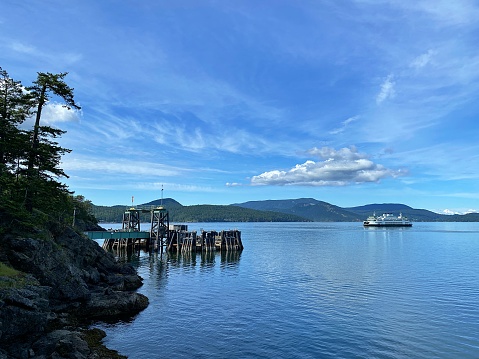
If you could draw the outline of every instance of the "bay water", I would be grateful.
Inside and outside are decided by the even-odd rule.
[[[114,324],[96,324],[107,333],[104,343],[132,359],[143,358],[479,358],[479,223],[416,223],[410,228],[363,228],[361,223],[189,223],[189,230],[212,230],[237,229],[241,231],[245,249],[240,253],[194,253],[182,255],[140,251],[119,259],[133,263],[145,283],[138,291],[146,295],[151,302],[148,308],[130,320]]]

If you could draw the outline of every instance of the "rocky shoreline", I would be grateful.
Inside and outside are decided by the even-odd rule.
[[[4,234],[0,235],[0,262],[13,269],[13,274],[0,276],[0,359],[23,358],[125,358],[114,351],[106,348],[100,343],[105,334],[98,329],[89,329],[89,324],[99,320],[114,321],[120,318],[132,317],[148,306],[148,298],[134,291],[142,285],[142,281],[133,267],[127,264],[119,264],[111,254],[106,252],[95,242],[67,227],[46,232],[38,230],[38,235],[25,235]]]

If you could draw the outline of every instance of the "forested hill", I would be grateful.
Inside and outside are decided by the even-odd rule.
[[[360,221],[362,220],[362,216],[326,202],[316,200],[312,198],[302,198],[298,199],[278,200],[255,201],[251,201],[243,203],[233,204],[236,206],[258,210],[267,210],[296,215],[307,219],[311,221],[326,222],[347,222]]]
[[[140,207],[158,206],[162,206],[168,209],[169,213],[170,222],[299,222],[310,221],[307,219],[296,215],[271,211],[262,211],[234,206],[226,205],[202,205],[184,206],[175,200],[170,198],[160,200],[156,200],[140,205]],[[107,206],[92,206],[92,213],[100,222],[113,223],[122,221],[123,212],[130,207],[125,205]],[[141,221],[147,223],[150,221],[149,214],[146,213],[142,215]]]
[[[370,204],[356,207],[342,208],[329,203],[309,198],[282,200],[251,201],[229,205],[202,205],[184,206],[175,200],[170,198],[156,200],[146,203],[140,206],[163,206],[168,209],[171,222],[279,222],[306,221],[329,222],[350,222],[361,221],[374,213],[380,214],[389,212],[395,214],[401,213],[412,221],[419,222],[474,222],[479,221],[479,213],[473,213],[462,215],[442,215],[423,209],[415,209],[403,204],[390,203],[380,204]],[[93,214],[99,221],[108,223],[121,222],[124,211],[129,207],[121,204],[113,207],[99,206],[93,206]],[[145,214],[141,221],[150,222],[149,215]]]
[[[392,203],[376,204],[371,204],[355,207],[343,208],[321,201],[316,200],[312,198],[302,198],[300,199],[253,201],[236,204],[234,205],[259,210],[265,210],[276,211],[286,213],[292,213],[310,220],[323,222],[330,221],[340,222],[347,221],[361,221],[374,213],[378,214],[391,213],[398,215],[400,212],[414,222],[479,222],[479,213],[471,213],[463,215],[443,215],[422,209],[415,209],[403,204]]]
[[[405,205],[401,204],[387,203],[382,204],[370,204],[362,206],[346,208],[345,209],[352,212],[359,214],[364,218],[375,213],[377,214],[388,213],[398,214],[401,213],[408,218],[413,221],[419,222],[423,221],[428,222],[447,221],[452,218],[454,218],[454,216],[443,215],[426,210],[422,209],[415,209]]]

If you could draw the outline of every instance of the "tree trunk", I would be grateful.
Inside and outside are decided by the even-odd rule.
[[[39,139],[38,141],[41,113],[42,109],[45,102],[45,96],[47,85],[44,83],[41,90],[39,101],[36,114],[36,118],[33,133],[32,146],[30,151],[29,156],[27,171],[27,182],[25,192],[25,207],[27,211],[32,212],[33,208],[32,195],[31,183],[34,176],[34,165]]]

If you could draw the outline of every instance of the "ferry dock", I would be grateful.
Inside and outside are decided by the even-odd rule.
[[[209,231],[201,230],[199,234],[197,231],[188,231],[188,226],[184,224],[170,224],[169,219],[169,213],[164,207],[130,207],[123,213],[122,230],[98,231],[90,231],[85,233],[91,240],[104,240],[102,247],[107,250],[138,247],[154,249],[155,250],[180,253],[191,252],[228,251],[240,251],[244,249],[241,238],[241,232],[235,229],[233,230]],[[150,228],[146,231],[142,231],[140,218],[142,214],[150,213]]]

